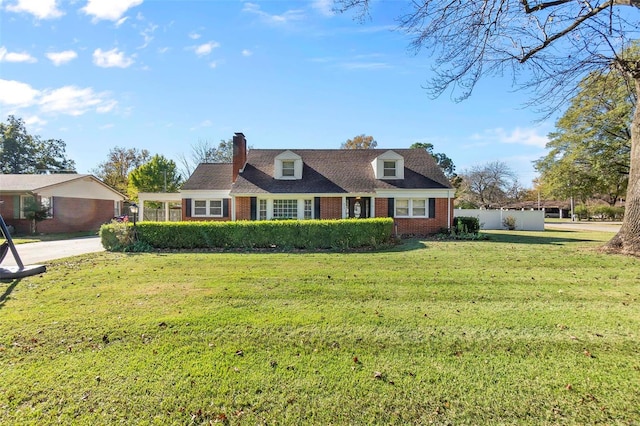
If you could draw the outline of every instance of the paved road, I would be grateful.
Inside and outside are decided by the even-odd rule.
[[[30,243],[16,245],[17,252],[24,265],[43,264],[51,260],[95,252],[104,251],[99,237],[84,237],[79,238],[55,241]],[[16,266],[17,264],[10,250],[2,262],[2,266]]]
[[[578,221],[574,222],[568,222],[554,223],[544,222],[545,229],[579,230],[590,231],[596,231],[617,233],[621,226],[621,222],[597,222]]]

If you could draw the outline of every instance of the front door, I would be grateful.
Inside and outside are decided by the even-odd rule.
[[[347,197],[348,213],[348,218],[370,218],[370,205],[371,199],[368,197]]]

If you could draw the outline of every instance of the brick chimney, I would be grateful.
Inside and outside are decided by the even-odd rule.
[[[244,134],[240,132],[236,132],[233,137],[233,169],[232,182],[236,181],[240,171],[243,169],[246,162],[247,153],[246,144],[246,140]]]

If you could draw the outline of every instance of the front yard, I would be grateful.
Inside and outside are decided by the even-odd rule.
[[[543,233],[493,232],[491,241],[464,242],[410,241],[390,251],[347,253],[324,252],[164,253],[140,254],[101,253],[49,263],[46,274],[0,285],[0,424],[212,424],[549,424],[637,424],[640,414],[640,263],[638,259],[600,254],[594,249],[612,235],[603,233],[548,231]]]

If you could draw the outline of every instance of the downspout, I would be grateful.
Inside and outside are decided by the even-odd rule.
[[[448,222],[448,231],[452,230],[451,229],[451,224],[452,220],[451,213],[451,193],[449,189],[447,192],[447,200],[448,216],[447,214]]]

